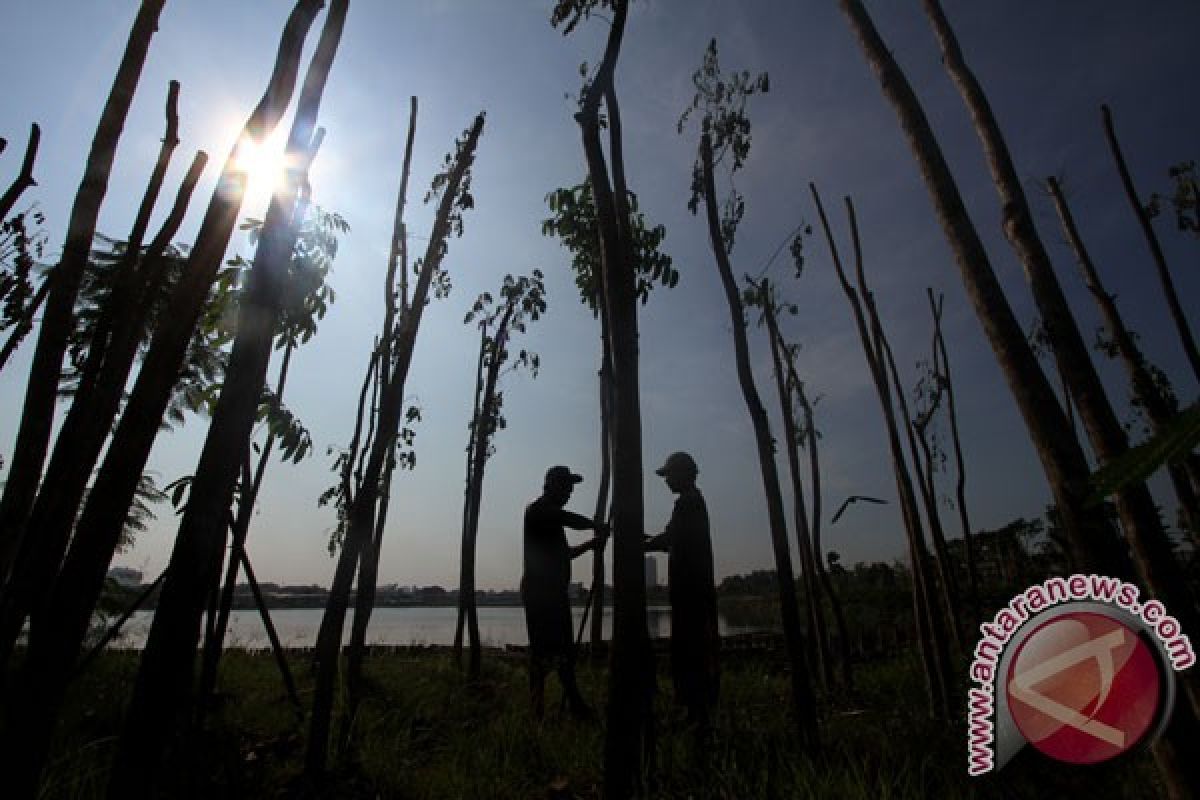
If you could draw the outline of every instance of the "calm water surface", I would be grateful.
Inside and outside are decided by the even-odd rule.
[[[377,608],[372,615],[367,639],[370,644],[393,645],[449,645],[453,643],[457,611],[454,607]],[[528,644],[523,607],[479,607],[480,638],[485,646],[524,645]],[[308,647],[314,645],[323,609],[275,609],[270,614],[284,647]],[[263,648],[270,646],[259,612],[251,610],[232,611],[226,647]],[[123,627],[122,636],[116,646],[134,648],[143,647],[154,612],[138,611]],[[650,608],[648,612],[648,626],[651,637],[670,636],[670,612],[668,608]],[[758,628],[729,625],[722,616],[719,625],[721,635],[751,632]],[[603,630],[605,638],[611,637],[611,609],[605,609]],[[572,608],[577,632],[583,608]],[[353,611],[347,615],[344,639],[348,641]]]

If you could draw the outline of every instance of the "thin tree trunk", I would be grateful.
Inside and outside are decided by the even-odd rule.
[[[938,575],[930,575],[928,571],[929,554],[922,534],[920,542],[923,576],[929,596],[927,601],[934,616],[931,620],[935,648],[946,687],[950,686],[950,666],[942,625],[943,620],[949,629],[955,646],[961,652],[965,652],[963,638],[955,611],[958,607],[957,587],[937,507],[932,476],[932,459],[926,446],[925,453],[926,461],[923,467],[911,417],[891,348],[878,316],[871,293],[865,289],[865,283],[860,278],[867,300],[867,304],[877,329],[883,355],[892,378],[895,393],[909,448],[909,452],[934,546],[933,560]],[[932,589],[935,582],[941,593]],[[941,605],[936,601],[940,595]]]
[[[343,751],[349,744],[349,734],[362,694],[362,660],[366,653],[367,631],[370,626],[379,575],[379,558],[383,551],[383,537],[388,517],[388,507],[391,503],[391,482],[396,470],[396,455],[394,451],[388,456],[379,485],[379,504],[372,539],[365,544],[359,559],[359,576],[354,595],[354,618],[350,627],[349,656],[346,669],[347,707],[343,712],[343,727],[340,735]]]
[[[142,247],[173,152],[178,145],[178,99],[180,84],[173,80],[169,82],[165,110],[165,131],[160,150],[134,221],[123,256],[114,270],[114,290],[96,325],[75,395],[76,401],[83,397],[85,406],[98,380],[101,369],[109,359],[108,351],[116,340],[121,323],[126,320],[136,320],[136,325],[126,324],[125,330],[135,329],[139,338],[142,332],[141,317],[137,312],[150,303],[147,293],[148,264],[159,255],[155,251],[142,255]],[[158,250],[165,250],[174,234],[173,230],[168,238],[157,237]],[[111,418],[104,423],[106,431],[111,427]]]
[[[255,470],[250,472],[250,450],[248,442],[243,465],[243,486],[230,536],[230,553],[221,590],[219,604],[212,632],[205,640],[197,707],[198,723],[203,725],[204,715],[215,690],[218,668],[233,602],[240,562],[238,554],[243,552],[257,499],[276,439],[272,431],[263,444]],[[290,340],[284,350],[273,396],[276,403],[281,405],[294,346]]]
[[[1126,195],[1142,230],[1152,257],[1167,303],[1173,321],[1177,330],[1179,338],[1195,377],[1200,381],[1200,353],[1178,297],[1165,257],[1150,219],[1140,200],[1117,139],[1109,107],[1102,104],[1101,109],[1106,138],[1118,169]]]
[[[162,255],[180,226],[195,185],[206,162],[206,156],[199,154],[178,193],[176,202],[145,255],[141,247],[173,152],[179,141],[177,107],[179,83],[171,81],[166,104],[166,129],[163,142],[128,240],[126,252],[115,268],[113,293],[97,324],[74,399],[58,434],[42,484],[30,512],[28,523],[18,534],[20,542],[14,569],[0,603],[0,667],[7,663],[26,617],[49,596],[69,542],[71,529],[84,497],[87,483],[109,435],[136,352],[150,300],[142,289],[147,277],[164,273]]]
[[[374,450],[376,425],[379,421],[379,403],[385,387],[389,386],[393,373],[393,347],[396,337],[396,276],[400,276],[400,315],[407,313],[407,235],[403,219],[416,123],[417,99],[414,95],[410,100],[409,125],[384,287],[384,319],[376,345],[375,373],[368,430],[359,458],[353,496],[348,476],[344,489],[347,508],[362,490],[365,459]],[[390,497],[391,480],[396,462],[395,452],[389,449],[379,490],[378,510],[373,521],[374,526],[369,538],[365,536],[358,557],[358,586],[355,595],[355,615],[352,623],[347,671],[347,698],[339,722],[338,741],[339,757],[345,757],[349,750],[351,733],[362,691],[362,667],[370,616],[373,610],[378,566]],[[338,619],[327,613],[323,616],[316,654],[328,658],[328,653],[340,651],[344,616]],[[347,477],[358,446],[367,387],[371,380],[370,367],[360,400],[350,457],[345,467]],[[396,403],[402,402],[402,392]],[[320,660],[316,664],[320,673]]]
[[[1047,181],[1048,188],[1068,241],[1072,247],[1086,286],[1094,298],[1131,381],[1135,398],[1145,410],[1156,433],[1178,413],[1177,403],[1168,386],[1161,390],[1151,374],[1144,356],[1124,322],[1116,305],[1114,297],[1107,292],[1083,242],[1066,201],[1056,180],[1051,176]],[[1200,485],[1200,471],[1195,456],[1189,456],[1180,464],[1168,464],[1167,469],[1194,542],[1200,537],[1200,510],[1194,486]]]
[[[399,294],[401,313],[407,313],[409,307],[408,294],[408,269],[407,230],[404,218],[408,183],[411,171],[411,161],[414,141],[418,102],[416,96],[411,96],[409,122],[399,190],[394,218],[394,226],[391,250],[389,256],[389,269],[391,275],[399,274],[400,289]],[[390,279],[388,285],[392,285]]]
[[[951,706],[947,657],[942,620],[933,578],[929,568],[929,555],[911,482],[900,448],[897,429],[896,453],[899,457],[899,469],[907,485],[899,492],[902,512],[906,527],[917,533],[910,540],[910,561],[914,565],[913,574],[914,588],[917,592],[915,609],[918,637],[928,643],[930,664],[934,683],[933,706],[930,713],[935,717],[948,718]],[[884,352],[883,333],[872,310],[873,353],[882,377]],[[887,400],[887,414],[894,414],[889,396]],[[863,294],[869,296],[869,290],[864,289]],[[860,280],[860,287],[866,284]]]
[[[396,460],[393,454],[389,459],[384,471],[375,530],[371,542],[364,547],[360,562],[347,662],[346,687],[346,704],[339,722],[338,740],[341,758],[349,753],[353,725],[363,694],[363,663],[366,650],[366,637],[375,602],[379,564]]]
[[[1087,504],[1090,471],[1082,450],[1007,301],[940,148],[915,93],[873,25],[860,0],[838,0],[888,101],[892,104],[927,185],[939,219],[955,257],[967,294],[983,327],[1026,424],[1062,517],[1072,558],[1081,569],[1123,577],[1129,573],[1113,529],[1099,508]]]
[[[825,594],[829,599],[838,634],[843,686],[849,691],[853,691],[854,685],[848,630],[843,609],[823,560],[821,542],[821,489],[817,431],[815,427],[813,410],[795,370],[794,364],[789,360],[788,366],[799,402],[805,417],[812,486],[812,513],[811,530],[813,541],[813,553],[815,566]]]
[[[118,619],[110,627],[103,637],[78,662],[73,671],[73,678],[84,672],[91,663],[104,649],[112,640],[119,636],[122,627],[159,587],[165,575],[164,571],[135,598]]]
[[[367,416],[368,423],[354,476],[355,484],[361,486],[366,460],[372,449],[378,420],[378,412],[382,391],[388,379],[389,371],[381,366],[391,362],[391,342],[382,339],[379,343],[380,350],[379,364],[371,390],[370,412]]]
[[[932,417],[922,418],[920,414],[914,419],[908,414],[907,403],[903,402],[902,411],[908,419],[911,431],[915,434],[915,441],[910,436],[910,450],[913,443],[919,446],[919,459],[916,453],[912,455],[930,528],[931,537],[934,542],[934,554],[937,562],[943,595],[953,597],[953,605],[947,603],[948,622],[953,626],[956,647],[964,644],[959,621],[955,614],[959,599],[957,568],[948,550],[945,532],[938,507],[937,486],[935,476],[937,469],[934,459],[934,449],[929,440],[928,426]],[[894,380],[899,380],[899,375],[888,347],[889,365]],[[940,402],[940,393],[935,399],[929,413],[934,413]],[[898,388],[897,393],[903,395]]]
[[[200,638],[202,652],[214,641],[221,591],[220,576],[224,566],[225,547],[223,545],[221,555],[221,560],[213,571],[213,581],[206,594],[207,600],[202,622],[202,630]],[[197,693],[195,700],[195,709],[202,709],[207,698]],[[228,526],[231,530],[234,521],[231,509]],[[200,720],[197,716],[197,728]]]
[[[867,364],[875,387],[886,429],[912,566],[914,620],[925,676],[931,716],[946,717],[949,707],[945,678],[937,652],[934,629],[931,623],[936,617],[936,607],[925,576],[925,549],[916,502],[901,446],[890,393],[882,362],[882,333],[869,296],[861,266],[861,252],[852,207],[847,197],[847,209],[850,219],[860,288],[865,296],[863,302],[846,277],[836,245],[816,187],[809,184],[826,237],[839,282],[853,313]],[[870,314],[870,330],[864,305]]]
[[[33,505],[49,443],[63,357],[74,319],[74,306],[91,247],[116,150],[164,0],[143,0],[130,32],[126,47],[92,142],[83,177],[71,211],[62,256],[53,273],[35,349],[8,476],[0,506],[0,579],[7,576],[19,547],[22,527]]]
[[[495,425],[496,386],[501,364],[500,359],[513,309],[511,305],[502,317],[492,338],[492,355],[487,367],[486,379],[481,402],[477,409],[473,442],[470,495],[468,502],[469,513],[464,538],[462,577],[460,584],[460,602],[465,610],[470,652],[467,675],[469,681],[478,681],[480,674],[482,655],[475,592],[475,556],[482,497],[482,490],[489,445]]]
[[[705,205],[710,242],[725,292],[731,318],[738,378],[754,431],[766,502],[780,595],[781,613],[791,675],[791,700],[793,716],[801,741],[809,748],[818,746],[818,731],[814,693],[807,667],[806,646],[801,628],[778,473],[774,459],[774,440],[770,432],[768,420],[754,381],[746,338],[744,313],[723,240],[717,203],[710,138],[705,132],[701,144]]]
[[[9,187],[0,198],[0,222],[7,220],[18,199],[27,189],[38,185],[33,175],[33,169],[40,141],[41,132],[38,124],[34,122],[31,126],[30,134],[21,168],[17,176]]]
[[[375,531],[377,504],[379,500],[379,480],[388,456],[392,452],[401,417],[405,381],[415,347],[416,338],[434,273],[440,268],[450,230],[450,217],[464,178],[471,166],[485,118],[480,114],[475,119],[465,138],[460,144],[454,164],[447,176],[429,242],[410,306],[399,322],[389,379],[382,388],[376,433],[360,486],[348,511],[347,528],[322,622],[323,639],[314,654],[317,670],[305,767],[309,780],[317,783],[325,771],[334,692],[343,627],[355,572],[363,547]]]
[[[357,493],[357,485],[353,479],[353,465],[358,455],[360,444],[369,445],[361,441],[363,420],[366,413],[366,403],[368,394],[373,390],[377,396],[382,352],[380,338],[376,337],[359,395],[355,426],[341,469],[341,491],[343,495],[346,509],[350,508]],[[340,648],[340,643],[330,643],[333,630],[333,619],[328,615],[323,615],[316,638],[311,666],[315,672],[319,663],[318,655],[332,649]],[[376,414],[376,405],[373,397],[370,413]],[[345,542],[345,530],[338,546]],[[338,524],[346,524],[341,519]]]
[[[882,328],[872,294],[865,289],[865,282],[860,278],[866,297],[866,304],[878,328],[880,341],[887,368],[891,375],[899,411],[909,448],[909,453],[934,547],[933,559],[937,570],[937,583],[940,590],[942,605],[938,606],[934,597],[932,606],[941,608],[955,645],[962,653],[964,646],[963,638],[955,612],[959,605],[957,587],[936,502],[936,497],[932,474],[932,457],[926,444],[924,451],[924,463],[914,431],[916,427],[909,411],[903,387],[889,342]],[[926,575],[926,581],[932,581],[934,577]],[[923,536],[920,549],[925,550]],[[941,648],[943,643],[939,641],[935,645]],[[928,557],[927,550],[922,556]]]
[[[767,325],[771,353],[784,430],[784,438],[793,494],[797,545],[802,567],[802,583],[806,600],[810,636],[816,642],[810,668],[817,672],[822,686],[827,689],[832,679],[829,645],[821,604],[807,513],[799,464],[797,426],[784,371],[782,351],[784,347],[775,314],[775,310],[766,279],[764,279],[761,288],[764,299],[763,310]]]
[[[358,455],[362,435],[363,419],[367,412],[366,404],[368,395],[374,389],[377,394],[378,371],[381,360],[381,354],[379,337],[375,338],[371,352],[358,400],[354,431],[346,451],[342,456],[339,479],[341,483],[340,490],[344,498],[345,508],[350,507],[356,494],[356,485],[353,480],[353,465]],[[310,667],[315,671],[318,664],[317,654],[325,651],[332,627],[332,619],[324,615],[319,626]],[[345,531],[341,530],[341,539],[336,542],[339,548],[344,541]],[[339,509],[339,525],[345,524],[340,515],[344,512]],[[375,404],[373,399],[370,413],[375,414]]]
[[[612,391],[612,376],[610,346],[610,338],[606,331],[602,330],[602,355],[599,376],[601,423],[601,469],[595,509],[594,519],[610,521],[611,517],[608,513],[610,491],[612,456],[611,425]],[[604,546],[597,546],[593,552],[593,570],[591,594],[591,620],[590,633],[591,655],[594,662],[600,659],[603,646],[603,624],[605,584]],[[602,314],[602,329],[606,328]]]
[[[240,561],[269,640],[274,658],[281,674],[288,697],[301,720],[303,719],[303,707],[298,694],[292,674],[287,662],[284,650],[248,556],[243,548],[231,554],[231,560]]]
[[[973,538],[966,501],[965,488],[965,465],[958,425],[953,383],[948,355],[941,327],[942,306],[940,296],[935,304],[932,288],[926,288],[934,321],[934,369],[936,378],[941,380],[946,395],[947,411],[956,462],[956,502],[964,543],[964,549],[969,585],[969,597],[971,605],[971,618],[973,627],[980,622],[979,584]]]
[[[397,295],[396,283],[399,276],[399,313],[403,316],[408,312],[408,281],[407,234],[404,218],[418,107],[417,96],[410,96],[409,122],[398,194],[393,220],[393,230],[384,285],[384,320],[360,395],[355,426],[344,471],[343,493],[346,507],[350,508],[362,482],[363,459],[371,449],[382,389],[392,379],[392,349],[396,336]],[[365,555],[360,554],[359,573],[359,590],[356,596],[355,620],[352,626],[347,682],[350,692],[339,735],[343,750],[348,746],[350,725],[357,708],[361,678],[361,665],[367,627],[374,600],[374,583],[390,494],[391,478],[395,463],[395,453],[389,453],[381,489],[380,508],[375,521],[373,549],[364,544]],[[340,640],[342,623],[327,613],[322,620],[314,653],[319,654],[340,650],[340,642],[331,638],[335,633]],[[359,453],[365,402],[369,386],[373,392],[367,438],[362,444],[356,483],[350,481],[352,465]],[[315,655],[314,667],[320,665]]]
[[[475,555],[484,473],[492,434],[495,428],[495,390],[501,363],[500,356],[513,310],[510,306],[499,321],[495,333],[489,338],[485,324],[481,326],[480,354],[477,369],[476,397],[473,410],[468,447],[467,485],[464,512],[458,605],[459,609],[458,629],[455,641],[457,658],[461,665],[461,650],[462,630],[465,624],[469,642],[470,651],[467,675],[469,681],[477,681],[480,675],[481,651],[475,593]],[[490,347],[490,358],[485,357]]]
[[[602,261],[602,292],[608,313],[606,323],[610,332],[614,400],[611,421],[613,436],[613,493],[624,500],[623,509],[611,508],[612,522],[626,533],[624,539],[614,546],[614,629],[619,615],[626,632],[629,658],[617,657],[631,670],[640,662],[640,695],[628,695],[634,713],[640,713],[640,735],[631,741],[641,745],[640,761],[643,774],[649,776],[655,762],[656,736],[653,700],[655,689],[655,662],[646,625],[646,599],[644,575],[645,546],[639,534],[644,528],[644,497],[642,493],[641,432],[636,275],[637,271],[631,229],[630,193],[625,174],[622,118],[615,86],[616,50],[606,80],[597,82],[603,89],[603,101],[607,116],[612,192],[618,261]],[[626,21],[622,19],[619,31],[613,31],[618,49]],[[615,605],[618,592],[625,595],[620,609]],[[627,3],[621,2],[622,12],[627,15]],[[631,677],[628,687],[636,685]]]
[[[478,358],[475,373],[476,380],[468,444],[466,450],[467,455],[462,522],[462,531],[459,592],[457,602],[457,619],[455,635],[453,642],[454,658],[459,667],[463,666],[462,652],[463,636],[466,625],[467,613],[467,605],[464,588],[468,582],[466,557],[469,547],[469,532],[471,523],[474,480],[476,440],[480,433],[482,422],[482,402],[485,379],[485,357],[488,338],[485,325],[481,323]]]

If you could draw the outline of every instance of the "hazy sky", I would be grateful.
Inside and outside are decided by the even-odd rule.
[[[317,453],[299,466],[272,464],[247,546],[261,581],[329,584],[334,566],[325,548],[334,519],[315,499],[335,479],[325,450],[348,442],[359,384],[382,312],[381,292],[411,94],[421,100],[408,216],[416,247],[422,248],[432,212],[419,201],[455,137],[481,108],[488,113],[472,181],[476,205],[445,261],[455,288],[426,312],[407,389],[422,408],[415,472],[396,475],[380,583],[456,585],[466,445],[477,337],[462,316],[479,292],[497,287],[505,273],[546,272],[549,309],[520,342],[543,357],[540,376],[509,375],[504,386],[507,423],[488,465],[477,562],[480,587],[514,587],[520,574],[520,517],[549,464],[566,463],[587,476],[570,505],[590,515],[599,471],[597,390],[598,324],[579,301],[564,249],[540,234],[547,191],[579,182],[585,170],[573,113],[579,63],[599,61],[608,24],[595,18],[566,39],[548,25],[551,0],[398,2],[354,0],[320,113],[328,135],[313,170],[314,200],[350,221],[331,279],[338,296],[318,335],[295,356],[285,400],[312,432]],[[748,205],[733,256],[735,274],[757,273],[790,229],[816,218],[806,184],[816,181],[845,243],[841,196],[855,198],[870,278],[907,384],[930,349],[926,286],[946,293],[945,329],[956,379],[973,521],[981,529],[1040,514],[1049,497],[1039,463],[963,288],[896,120],[833,1],[801,2],[634,2],[617,75],[630,184],[650,220],[667,226],[665,246],[682,275],[676,290],[656,290],[640,317],[647,533],[662,530],[673,498],[652,471],[671,450],[694,454],[709,506],[718,575],[772,567],[763,493],[749,419],[736,381],[729,318],[703,222],[685,209],[697,131],[677,135],[674,122],[691,97],[691,76],[709,39],[717,36],[723,68],[770,72],[771,92],[752,100],[753,150],[736,182]],[[1104,144],[1098,105],[1108,102],[1142,194],[1167,190],[1167,166],[1196,156],[1200,118],[1194,101],[1196,2],[946,2],[967,58],[989,94],[1086,337],[1098,323],[1037,180],[1061,175],[1094,259],[1151,358],[1167,371],[1185,401],[1196,396],[1146,252]],[[291,2],[167,1],[122,139],[99,228],[110,236],[125,237],[162,135],[162,108],[168,79],[182,81],[180,145],[163,195],[170,197],[196,148],[212,158],[179,240],[189,243],[233,138],[262,91]],[[6,80],[0,130],[10,145],[0,160],[0,183],[17,171],[30,121],[43,126],[36,187],[23,197],[45,211],[52,250],[59,247],[92,134],[137,6],[133,0],[11,0],[0,33]],[[826,516],[851,492],[890,499],[889,506],[855,506],[824,537],[849,562],[900,558],[905,549],[883,426],[853,324],[821,237],[813,237],[800,281],[782,257],[771,272],[800,314],[785,321],[787,336],[803,343],[799,369],[818,405]],[[998,272],[1023,323],[1033,319],[1029,293],[998,226],[1000,210],[972,129],[917,2],[870,2],[878,26],[925,104]],[[159,438],[150,466],[163,484],[193,470],[208,420],[193,417],[183,430]],[[0,454],[10,459],[33,337],[0,377]],[[1186,310],[1197,316],[1199,244],[1158,221]],[[176,522],[165,504],[156,523],[117,562],[157,574],[168,559]],[[750,333],[760,391],[778,422],[766,338],[753,324]],[[1128,392],[1118,369],[1101,367],[1124,414]],[[266,184],[251,194],[242,214],[262,216]],[[591,567],[581,558],[575,576],[584,581]],[[252,255],[239,238],[230,250]]]

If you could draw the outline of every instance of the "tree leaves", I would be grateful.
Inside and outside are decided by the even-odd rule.
[[[591,13],[597,9],[607,9],[612,8],[613,4],[612,0],[556,0],[550,19],[551,27],[558,28],[561,24],[563,35],[568,35],[572,33],[580,22],[590,18]]]
[[[299,230],[289,266],[289,275],[282,304],[282,315],[275,346],[280,350],[289,342],[294,345],[306,343],[316,334],[318,322],[327,314],[328,306],[336,300],[335,291],[325,282],[337,254],[339,236],[350,232],[349,224],[338,214],[313,205],[309,210]]]
[[[14,215],[0,223],[0,332],[19,325],[27,314],[34,294],[34,274],[44,253],[47,238],[43,229],[45,218],[35,207]]]
[[[116,550],[118,554],[125,552],[133,545],[136,534],[146,531],[151,520],[156,519],[151,506],[166,500],[166,494],[158,488],[152,474],[144,472],[139,478],[132,502],[126,516]]]
[[[1167,173],[1174,185],[1172,194],[1168,199],[1174,213],[1178,230],[1200,237],[1200,177],[1197,176],[1196,161],[1186,161],[1170,166]],[[1157,193],[1153,193],[1146,209],[1150,217],[1158,216],[1161,212],[1164,198]]]
[[[398,466],[405,470],[414,470],[416,465],[415,437],[416,433],[416,425],[421,419],[421,409],[419,405],[410,405],[406,410],[404,417],[405,423],[397,435],[394,454]]]
[[[440,198],[442,192],[448,184],[451,173],[466,154],[472,128],[468,127],[456,140],[454,152],[446,155],[443,161],[442,170],[433,177],[431,186],[424,197],[424,202],[427,204]],[[474,199],[471,191],[472,172],[469,165],[463,174],[451,207],[448,225],[450,235],[460,237],[463,231],[462,216],[463,211],[474,208]],[[436,244],[443,257],[447,249],[447,243],[443,240]],[[481,111],[477,117],[477,121],[486,115]],[[450,289],[447,277],[445,284],[446,292]]]
[[[510,360],[509,341],[513,333],[524,333],[528,323],[536,321],[547,308],[543,272],[535,268],[529,276],[505,275],[496,301],[489,292],[481,293],[464,319],[465,324],[477,323],[481,331],[479,371],[476,377],[478,388],[488,384],[489,391],[478,397],[467,428],[472,432],[468,446],[469,453],[479,435],[489,439],[496,431],[504,429],[506,422],[502,414],[503,393],[494,389],[502,371],[508,372],[526,368],[535,379],[541,364],[538,355],[526,349],[520,350],[507,371],[502,368]],[[495,450],[488,440],[485,451],[489,456]]]
[[[718,164],[727,153],[733,156],[731,172],[740,169],[750,149],[750,122],[745,112],[746,104],[750,96],[769,91],[769,78],[765,72],[753,77],[748,71],[736,72],[730,75],[722,75],[718,61],[716,40],[712,39],[706,49],[701,67],[693,73],[692,81],[697,91],[691,103],[681,115],[677,123],[677,132],[681,134],[693,114],[699,113],[701,117],[701,132],[709,134],[712,141],[714,164]]]
[[[265,387],[257,411],[257,421],[266,422],[269,434],[275,438],[282,460],[297,464],[312,451],[312,441],[310,433],[300,420],[282,402],[269,388]]]
[[[591,180],[586,180],[570,188],[559,188],[545,195],[552,216],[542,222],[542,235],[556,237],[572,254],[572,266],[582,302],[598,317],[600,310],[600,258],[601,244]],[[637,195],[628,191],[627,200],[630,211],[630,231],[635,265],[638,275],[636,292],[644,305],[655,284],[672,288],[678,283],[679,275],[670,256],[661,251],[661,245],[667,234],[663,225],[648,227],[644,214],[639,212]]]
[[[682,134],[690,119],[697,114],[700,118],[700,133],[710,139],[714,169],[728,157],[732,159],[729,169],[730,177],[742,167],[749,153],[751,141],[751,124],[746,112],[747,101],[752,95],[769,91],[769,78],[766,72],[753,76],[747,71],[722,74],[718,60],[716,40],[712,39],[707,47],[700,67],[693,73],[692,82],[697,91],[690,104],[682,113],[677,123],[677,133]],[[744,212],[744,203],[734,188],[725,204],[721,222],[721,233],[727,253],[732,250],[736,228]],[[694,214],[698,212],[700,200],[705,193],[699,150],[693,168],[688,208]]]

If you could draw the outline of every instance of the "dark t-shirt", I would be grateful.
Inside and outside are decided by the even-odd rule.
[[[564,527],[581,530],[591,529],[594,525],[589,518],[566,510],[542,496],[527,506],[524,518],[524,579],[528,582],[534,582],[566,590],[570,580],[570,554]]]
[[[569,653],[572,640],[568,591],[570,579],[570,551],[563,528],[590,529],[594,526],[589,518],[567,511],[543,496],[527,505],[524,518],[524,568],[521,588],[531,649],[536,659]]]
[[[663,534],[656,538],[656,545],[668,551],[668,567],[669,585],[673,606],[677,598],[691,606],[696,595],[706,595],[714,590],[715,574],[707,508],[704,499],[699,490],[693,487],[680,493],[675,503],[671,517]]]
[[[647,548],[668,550],[669,593],[672,612],[671,659],[673,680],[678,700],[692,708],[715,705],[719,689],[719,643],[714,563],[706,502],[697,488],[691,487],[680,493],[665,531],[647,543]]]

